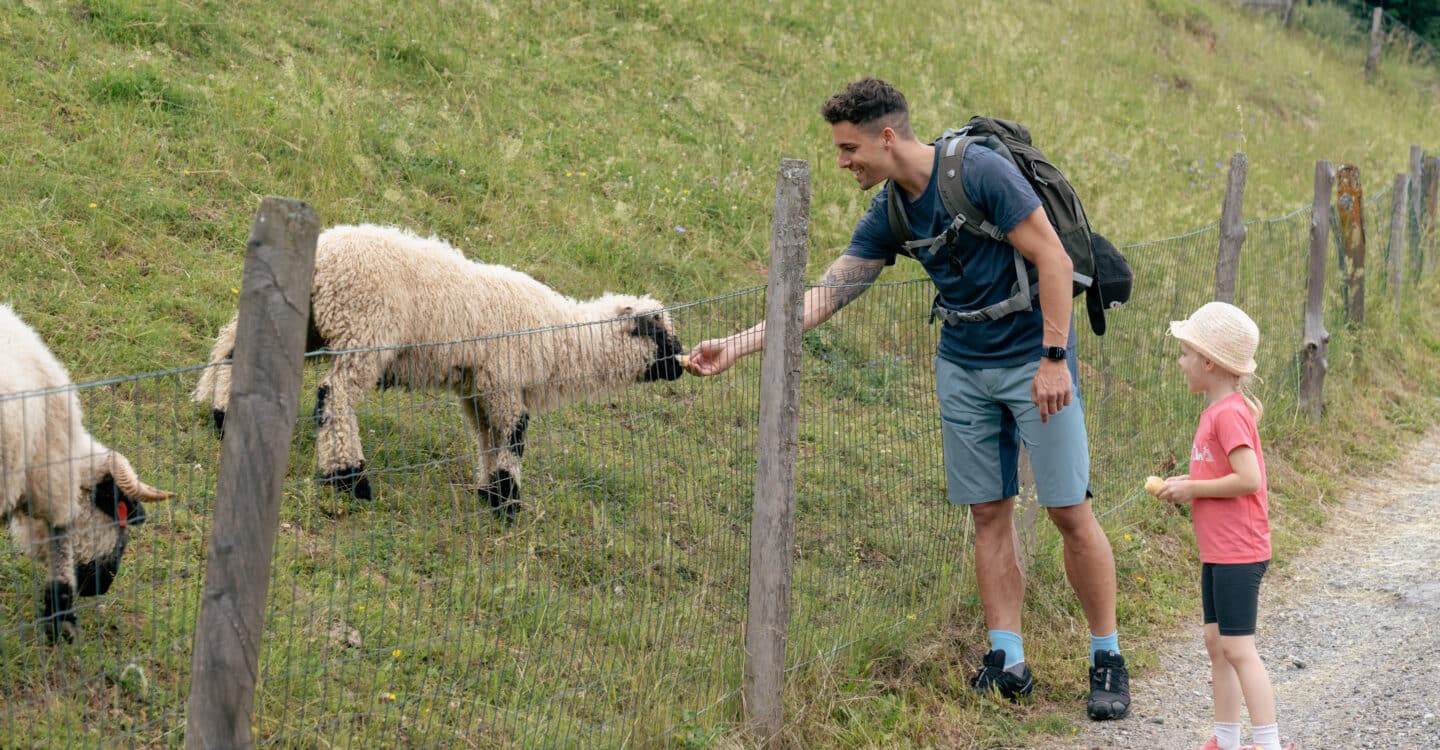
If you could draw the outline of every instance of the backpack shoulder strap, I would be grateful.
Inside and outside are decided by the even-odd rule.
[[[887,218],[892,236],[908,251],[906,244],[914,237],[902,202],[899,186],[891,179],[887,184]]]
[[[958,219],[957,223],[973,234],[993,239],[1002,243],[1008,243],[1008,239],[1002,231],[969,200],[963,186],[963,159],[966,149],[974,142],[1008,156],[1004,144],[992,136],[979,137],[953,134],[947,130],[947,135],[942,137],[941,151],[937,168],[939,172],[937,181],[943,205]]]

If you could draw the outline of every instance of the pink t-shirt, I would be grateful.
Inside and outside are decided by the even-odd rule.
[[[1260,487],[1257,492],[1236,497],[1216,498],[1197,497],[1191,502],[1192,520],[1202,562],[1230,564],[1268,561],[1271,555],[1266,469],[1255,420],[1241,394],[1235,393],[1206,408],[1200,418],[1193,444],[1189,472],[1191,480],[1217,479],[1233,473],[1228,456],[1237,448],[1248,447],[1254,451],[1260,471]]]

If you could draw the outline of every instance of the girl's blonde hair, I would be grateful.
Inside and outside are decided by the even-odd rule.
[[[1249,410],[1257,423],[1263,418],[1264,408],[1263,404],[1255,394],[1254,389],[1254,383],[1257,378],[1253,375],[1237,376],[1238,388]]]

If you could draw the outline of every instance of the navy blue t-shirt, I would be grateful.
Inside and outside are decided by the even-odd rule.
[[[946,308],[969,312],[1010,298],[1016,279],[1013,246],[962,231],[957,240],[955,257],[962,259],[963,275],[948,260],[931,257],[921,262],[936,287]],[[942,326],[938,354],[946,360],[970,369],[1011,367],[1037,360],[1043,345],[1043,321],[1037,300],[1034,308],[992,321]],[[1014,164],[994,151],[978,145],[965,150],[962,167],[963,187],[971,203],[1007,234],[1042,203]],[[890,230],[886,208],[889,183],[873,199],[870,209],[858,222],[845,254],[892,264],[903,247]],[[902,196],[912,234],[917,238],[935,237],[951,224],[954,217],[944,208],[938,188],[939,146],[932,174],[923,194],[914,203]]]

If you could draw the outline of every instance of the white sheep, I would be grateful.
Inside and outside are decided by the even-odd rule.
[[[126,457],[95,440],[83,426],[81,408],[67,372],[36,333],[7,306],[0,305],[0,387],[0,520],[7,521],[16,544],[47,568],[47,578],[41,595],[40,622],[50,640],[73,639],[78,631],[73,606],[75,597],[104,594],[113,582],[128,540],[128,527],[146,521],[142,500],[159,501],[173,496],[141,482]]]
[[[530,416],[569,401],[620,389],[634,382],[676,379],[683,373],[683,348],[661,303],[647,296],[606,295],[590,301],[577,301],[512,268],[469,261],[460,251],[438,238],[423,238],[400,228],[365,225],[332,227],[317,240],[307,351],[328,348],[332,362],[318,387],[316,452],[320,479],[359,499],[371,499],[355,410],[371,387],[441,388],[454,392],[478,445],[476,461],[480,497],[512,519],[518,508],[520,465]],[[209,362],[192,395],[194,402],[211,405],[214,422],[222,437],[230,393],[230,364],[237,330],[234,318],[219,333]]]

